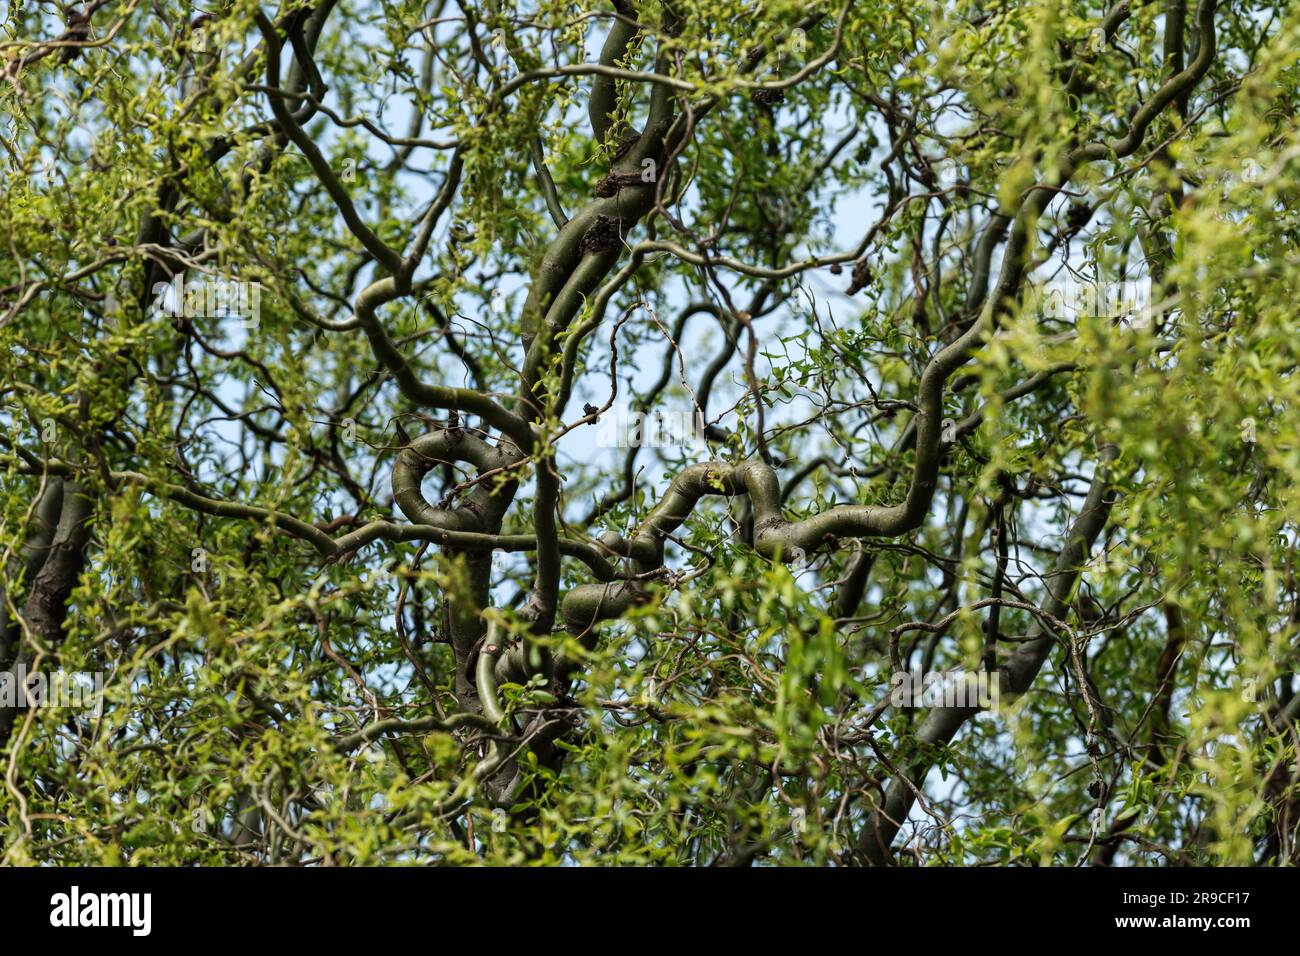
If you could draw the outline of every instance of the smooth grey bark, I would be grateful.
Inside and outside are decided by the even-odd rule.
[[[81,574],[91,533],[90,520],[94,507],[93,502],[80,485],[67,481],[62,489],[58,522],[40,567],[32,582],[22,610],[20,627],[26,631],[36,648],[28,648],[20,637],[15,643],[11,663],[29,659],[33,650],[54,651],[63,641],[69,598]],[[7,744],[19,707],[0,707],[0,749]]]
[[[33,516],[33,529],[20,554],[23,570],[22,582],[27,585],[34,580],[44,563],[57,527],[62,508],[63,480],[55,476],[49,480]],[[10,599],[18,600],[15,590],[7,579],[0,583],[0,672],[9,669],[15,661],[15,654],[20,627],[18,619],[10,616],[9,605]]]

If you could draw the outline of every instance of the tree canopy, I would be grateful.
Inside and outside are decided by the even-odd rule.
[[[1282,864],[1300,861],[1297,527],[1300,183],[1300,15],[1283,0],[930,0],[897,4],[828,0],[255,0],[14,2],[0,40],[0,227],[0,672],[0,853],[5,864]],[[55,688],[97,678],[103,688],[74,707]]]

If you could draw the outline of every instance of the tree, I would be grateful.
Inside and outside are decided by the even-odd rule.
[[[1257,0],[892,4],[717,0],[218,2],[196,18],[188,4],[13,5],[4,48],[4,222],[10,255],[0,263],[1,672],[4,861],[14,863],[470,863],[1297,863],[1297,485],[1297,113],[1300,22],[1290,4]],[[69,685],[99,675],[103,691],[69,707]]]

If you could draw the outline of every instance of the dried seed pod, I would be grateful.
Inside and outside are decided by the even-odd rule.
[[[587,252],[600,252],[607,251],[617,248],[622,241],[622,233],[623,221],[618,218],[599,215],[583,235],[582,242],[582,249]]]
[[[1067,213],[1067,228],[1070,234],[1077,232],[1085,226],[1092,216],[1093,210],[1086,202],[1079,201],[1070,204]]]
[[[848,295],[853,295],[860,291],[871,283],[874,277],[868,261],[864,258],[854,265],[850,286],[846,291]]]
[[[636,173],[623,173],[611,172],[595,184],[594,195],[600,198],[607,198],[618,194],[623,188],[640,182],[640,176]]]

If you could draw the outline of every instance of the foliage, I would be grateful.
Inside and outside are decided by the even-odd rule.
[[[872,4],[783,0],[436,0],[222,0],[209,5],[96,0],[13,4],[0,42],[5,256],[0,262],[0,671],[103,675],[99,708],[0,705],[0,843],[5,863],[253,864],[1296,863],[1300,381],[1296,373],[1300,17],[1282,0]],[[992,673],[1001,693],[993,710],[890,703],[898,670]],[[653,417],[631,442],[619,426],[642,413]]]

